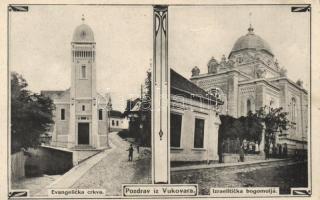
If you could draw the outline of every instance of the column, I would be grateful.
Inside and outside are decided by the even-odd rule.
[[[170,119],[169,106],[170,106],[168,98],[170,98],[169,93],[170,92],[168,84],[168,10],[168,6],[153,6],[153,69],[152,82],[153,86],[152,95],[152,107],[153,111],[152,116],[152,156],[153,172],[152,170],[153,183],[169,183],[169,174],[170,158],[168,149],[170,144],[168,135],[169,133],[169,123]]]
[[[265,123],[263,122],[262,124],[263,128],[262,126],[262,131],[261,135],[262,134],[260,143],[259,147],[260,153],[261,156],[265,157],[265,150],[264,152],[265,146]]]

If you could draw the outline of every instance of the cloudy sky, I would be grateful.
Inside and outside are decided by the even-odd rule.
[[[94,33],[97,55],[96,61],[97,79],[97,89],[100,94],[111,93],[114,109],[124,109],[126,99],[139,96],[140,94],[140,86],[144,81],[148,69],[152,60],[152,6],[127,6],[123,7],[115,6],[29,6],[29,12],[11,12],[10,35],[10,69],[23,75],[29,84],[29,89],[36,92],[43,90],[63,90],[69,88],[71,83],[71,42],[74,29],[82,23],[81,18],[83,13],[85,17],[85,23],[91,27]]]
[[[280,65],[288,69],[288,77],[295,81],[299,78],[304,81],[304,87],[308,90],[309,86],[310,68],[309,61],[310,63],[310,39],[309,41],[310,30],[309,21],[310,13],[292,13],[290,6],[277,5],[277,6],[210,6],[204,7],[200,6],[176,7],[171,7],[169,11],[169,65],[188,78],[191,76],[191,70],[194,66],[198,66],[202,73],[206,73],[208,60],[213,56],[219,61],[224,53],[227,58],[234,44],[239,37],[247,34],[247,30],[251,21],[255,33],[267,41]],[[249,13],[252,13],[250,18]]]
[[[125,99],[140,96],[140,86],[144,81],[148,69],[152,60],[152,6],[50,6],[29,6],[29,12],[10,12],[10,42],[9,46],[10,60],[10,70],[15,71],[23,75],[29,83],[29,89],[36,92],[43,90],[63,90],[70,87],[71,55],[71,42],[73,31],[81,23],[81,15],[85,14],[85,23],[92,28],[97,46],[97,90],[102,94],[111,93],[115,109],[124,110]],[[177,6],[169,8],[169,65],[187,78],[191,76],[191,70],[194,66],[198,66],[202,72],[206,72],[208,60],[214,55],[219,61],[223,54],[228,56],[234,43],[240,36],[245,35],[251,21],[254,28],[254,32],[268,42],[280,64],[288,69],[288,76],[294,81],[300,78],[304,81],[305,88],[309,88],[309,17],[309,13],[291,13],[289,6],[190,6],[186,7]],[[248,13],[252,13],[251,18]]]

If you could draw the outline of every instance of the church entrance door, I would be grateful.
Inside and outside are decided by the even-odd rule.
[[[89,142],[89,123],[78,123],[78,143],[79,145],[83,144],[87,144],[88,146]]]

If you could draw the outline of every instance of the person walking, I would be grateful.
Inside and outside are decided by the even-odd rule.
[[[279,158],[282,158],[282,145],[280,143],[278,150]]]
[[[265,159],[268,160],[269,158],[269,144],[266,144],[264,149],[265,155]]]
[[[270,156],[274,157],[272,156],[273,150],[273,148],[274,146],[272,142],[270,142],[269,153],[269,157],[272,157]]]
[[[128,150],[127,150],[128,152],[129,150],[128,161],[132,161],[133,155],[133,149],[134,151],[132,144],[130,144],[130,146]]]
[[[136,145],[137,152],[139,155],[139,144]]]
[[[259,145],[257,140],[255,143],[255,153],[258,154],[259,154],[260,150],[259,149]]]
[[[244,150],[242,146],[240,148],[239,154],[240,158],[240,162],[244,162]]]

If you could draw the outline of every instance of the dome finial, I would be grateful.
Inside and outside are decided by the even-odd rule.
[[[81,19],[84,24],[85,19],[84,14],[82,14],[82,18]]]
[[[252,16],[252,12],[250,12],[249,15],[249,23],[250,25],[248,29],[249,33],[253,33],[253,29],[254,30],[252,26],[251,18]]]
[[[248,29],[249,34],[253,34],[254,29],[253,28],[250,22],[250,25]]]

